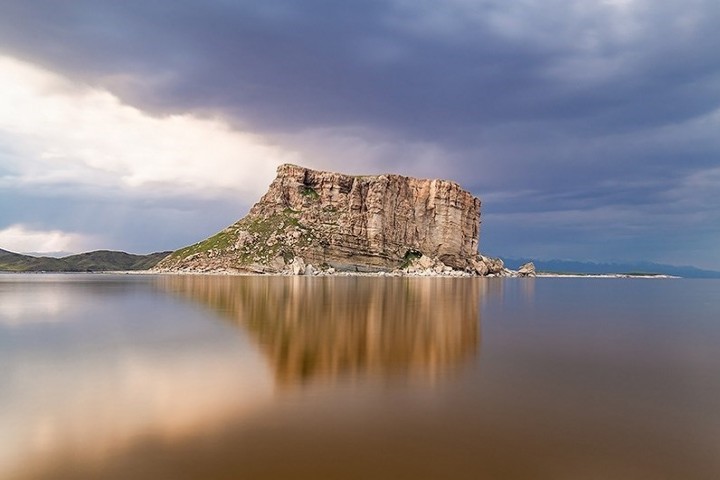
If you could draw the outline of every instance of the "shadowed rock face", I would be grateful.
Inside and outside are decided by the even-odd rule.
[[[477,255],[481,201],[452,181],[426,180],[395,175],[357,176],[317,171],[293,165],[281,165],[268,191],[243,219],[208,240],[176,252],[159,265],[159,269],[210,271],[219,270],[282,271],[294,258],[299,257],[306,263],[331,266],[339,270],[368,271],[394,269],[406,261],[410,253],[439,258],[444,264],[457,269],[470,268]]]

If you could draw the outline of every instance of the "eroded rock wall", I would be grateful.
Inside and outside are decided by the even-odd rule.
[[[477,257],[481,201],[454,182],[443,180],[426,180],[395,175],[355,176],[319,171],[293,165],[281,165],[267,192],[242,220],[207,240],[176,252],[159,265],[160,269],[197,269],[201,271],[219,270],[282,271],[296,258],[302,258],[306,264],[329,266],[339,270],[365,271],[388,270],[399,267],[412,255],[421,254],[438,259],[454,269],[469,269]]]

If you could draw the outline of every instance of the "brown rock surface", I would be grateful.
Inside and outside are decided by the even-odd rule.
[[[392,270],[407,262],[409,256],[422,254],[434,258],[455,269],[476,269],[481,201],[452,181],[417,179],[398,175],[354,176],[313,170],[295,165],[282,165],[267,192],[243,219],[207,240],[175,252],[157,266],[159,270],[279,272],[285,270],[296,257],[303,259],[305,264],[354,271]]]

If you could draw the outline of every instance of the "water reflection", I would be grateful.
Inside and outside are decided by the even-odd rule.
[[[223,426],[230,426],[233,437],[263,408],[272,408],[278,387],[366,378],[401,380],[411,378],[434,381],[472,360],[479,348],[479,305],[486,284],[446,279],[309,278],[175,276],[156,277],[80,276],[52,276],[0,278],[0,383],[0,478],[97,478],[117,458],[122,458],[119,478],[145,478],[152,468],[130,474],[137,462],[151,461],[146,454],[149,444],[175,457],[177,445],[194,445],[196,435],[223,436]],[[218,449],[225,463],[230,451]],[[207,306],[220,315],[210,315]]]
[[[237,330],[209,320],[204,309],[193,309],[153,292],[149,278],[125,278],[116,276],[54,275],[17,276],[3,275],[0,281],[0,478],[14,478],[14,473],[38,468],[52,470],[56,459],[75,459],[83,463],[96,463],[128,448],[142,438],[155,438],[173,441],[222,424],[229,417],[237,417],[270,401],[273,393],[272,377],[262,355]]]
[[[341,379],[360,375],[437,378],[476,355],[479,342],[479,305],[485,283],[447,279],[339,277],[334,278],[232,277],[168,276],[156,279],[156,285],[163,290],[186,296],[213,308],[234,324],[242,327],[255,339],[271,363],[278,386],[287,386],[315,380]]]
[[[0,277],[0,299],[13,306],[0,311],[0,478],[83,480],[110,479],[365,479],[370,478],[544,480],[580,478],[626,480],[720,479],[720,419],[719,282],[555,279],[325,279],[315,278],[137,277],[116,282],[117,278],[95,286],[63,280],[49,290],[30,283],[7,286]],[[479,348],[479,309],[483,315],[482,359],[473,358]],[[397,378],[444,379],[437,382],[397,382]],[[30,301],[45,302],[47,308],[24,307]],[[446,375],[462,365],[461,374]]]

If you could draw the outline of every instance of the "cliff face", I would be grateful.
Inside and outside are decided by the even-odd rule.
[[[193,270],[197,271],[244,270],[263,272],[280,272],[301,260],[306,264],[355,271],[392,270],[418,256],[435,257],[453,269],[472,269],[477,257],[481,201],[453,182],[442,180],[423,180],[396,175],[356,176],[317,171],[293,165],[282,165],[267,192],[252,208],[246,217],[209,239],[176,252],[158,265],[159,270]]]

